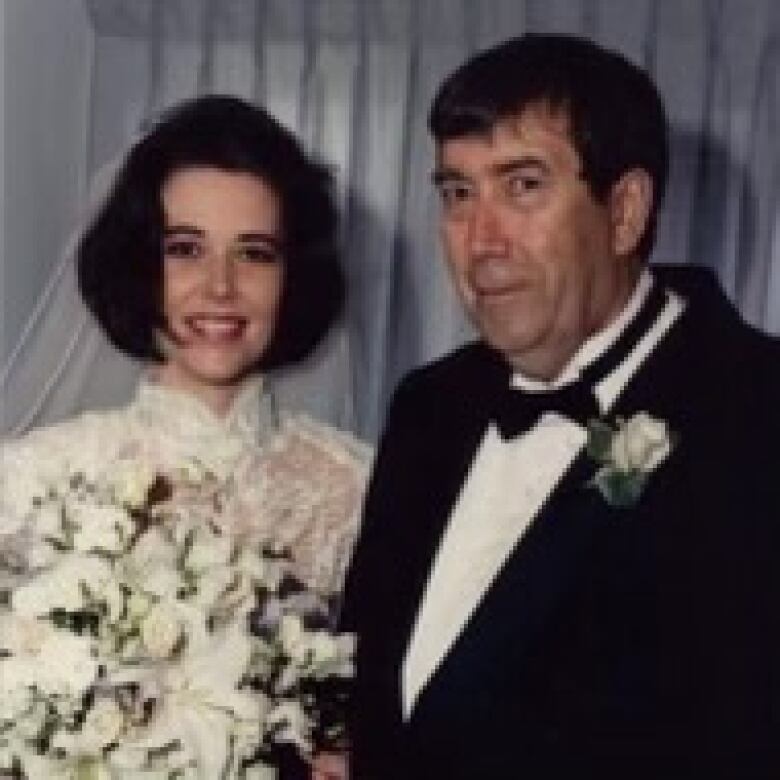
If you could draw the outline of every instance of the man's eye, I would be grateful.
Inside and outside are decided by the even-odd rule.
[[[473,194],[473,188],[466,184],[461,182],[445,182],[438,187],[442,202],[445,206],[450,207],[459,205],[469,201]]]
[[[163,251],[165,257],[185,259],[196,259],[200,257],[202,253],[201,246],[197,241],[185,239],[175,239],[164,242]]]
[[[545,182],[541,176],[524,174],[525,175],[515,175],[506,180],[505,185],[505,193],[512,198],[521,198],[537,192],[543,188]]]
[[[256,245],[246,245],[238,247],[234,250],[234,256],[238,259],[251,263],[262,264],[273,264],[281,261],[281,256],[279,251],[276,247],[269,245],[260,244]]]

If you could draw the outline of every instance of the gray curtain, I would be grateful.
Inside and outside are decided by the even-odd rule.
[[[308,148],[331,165],[339,184],[350,295],[347,317],[312,363],[281,378],[277,385],[284,400],[372,439],[378,432],[390,393],[401,373],[465,340],[471,334],[453,297],[442,265],[436,233],[437,208],[428,180],[434,152],[424,126],[429,102],[442,77],[475,50],[525,30],[580,33],[622,51],[652,73],[666,101],[672,129],[672,175],[653,261],[679,263],[696,262],[712,266],[749,321],[769,331],[780,332],[780,232],[778,228],[778,63],[780,56],[780,4],[773,0],[223,0],[85,0],[95,35],[89,122],[88,175],[92,177],[120,155],[138,132],[166,106],[202,92],[230,92],[262,103],[303,138]],[[102,352],[73,360],[80,367],[61,403],[46,402],[33,419],[38,422],[62,416],[81,406],[101,405],[122,395],[115,382],[93,379],[107,365]],[[113,376],[133,376],[123,368]]]

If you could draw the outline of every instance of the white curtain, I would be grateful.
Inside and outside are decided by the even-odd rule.
[[[750,321],[768,331],[780,332],[779,127],[780,4],[773,0],[254,0],[85,0],[96,35],[92,72],[88,169],[96,203],[104,190],[106,176],[131,141],[161,109],[184,98],[207,92],[233,93],[264,104],[332,166],[339,183],[350,294],[346,318],[311,363],[274,379],[282,401],[374,439],[394,384],[404,371],[451,348],[469,335],[443,269],[436,234],[436,204],[428,180],[434,152],[425,128],[427,108],[439,81],[474,50],[523,31],[557,31],[583,34],[625,53],[652,72],[665,99],[672,128],[672,174],[654,261],[709,264]],[[1,374],[4,430],[17,430],[59,419],[82,409],[118,403],[130,395],[138,367],[114,353],[82,310],[73,285],[71,253],[68,248],[12,358]]]

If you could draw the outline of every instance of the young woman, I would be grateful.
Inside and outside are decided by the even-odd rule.
[[[291,551],[297,576],[310,588],[326,593],[338,592],[355,535],[369,454],[367,448],[346,434],[304,417],[279,412],[263,378],[275,369],[307,358],[340,312],[344,290],[336,243],[336,218],[327,171],[307,158],[295,138],[263,110],[232,97],[203,97],[176,107],[132,148],[107,199],[81,241],[77,257],[79,286],[84,300],[115,346],[148,364],[133,401],[125,408],[87,414],[4,444],[0,480],[0,543],[21,525],[31,482],[45,483],[48,474],[66,471],[99,477],[128,456],[166,474],[196,469],[230,485],[223,513],[231,523],[261,528],[276,545]],[[329,757],[316,777],[338,776],[342,762]]]

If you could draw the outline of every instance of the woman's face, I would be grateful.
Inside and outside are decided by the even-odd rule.
[[[238,390],[239,383],[266,349],[274,331],[283,283],[281,208],[277,194],[263,180],[251,174],[225,171],[215,168],[199,167],[178,170],[165,183],[161,191],[165,222],[163,238],[163,310],[166,321],[165,346],[166,363],[161,367],[160,380],[166,384],[181,387],[204,399],[216,412],[225,411]]]

